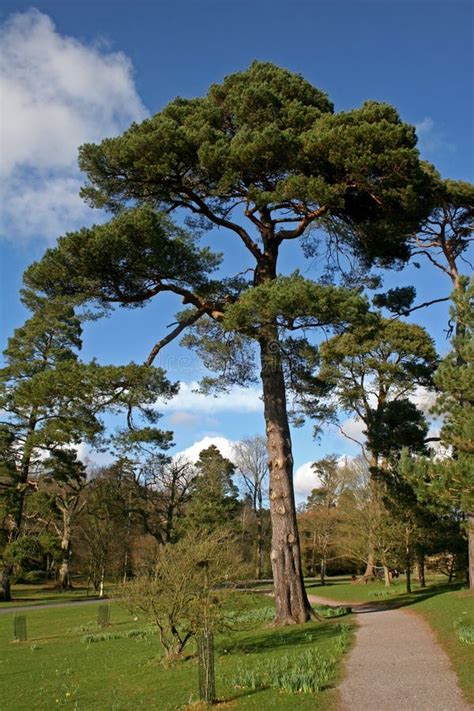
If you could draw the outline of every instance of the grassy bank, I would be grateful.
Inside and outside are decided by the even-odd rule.
[[[2,615],[0,641],[0,695],[2,711],[16,711],[23,708],[48,709],[54,708],[114,710],[144,708],[161,710],[184,709],[197,698],[197,667],[192,646],[186,660],[166,669],[161,663],[158,639],[147,620],[135,618],[117,604],[112,603],[112,625],[100,632],[96,624],[97,609],[95,605],[47,609],[27,612],[28,642],[12,642],[13,613]],[[239,631],[228,630],[216,638],[216,670],[217,692],[226,708],[247,709],[333,709],[335,702],[335,683],[339,674],[339,662],[352,634],[350,617],[330,619],[321,622],[275,630],[267,625],[274,607],[272,600],[263,596],[246,595],[249,611],[235,613]],[[322,669],[319,679],[322,688],[315,693],[292,693],[272,686],[278,676],[287,673],[288,688],[295,684],[295,673],[304,681],[304,669]]]

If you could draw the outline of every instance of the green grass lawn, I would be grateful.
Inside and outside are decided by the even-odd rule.
[[[439,641],[447,653],[456,672],[464,692],[469,699],[474,703],[474,644],[466,644],[460,640],[456,629],[460,621],[474,629],[474,594],[468,591],[465,585],[458,583],[443,583],[439,577],[428,580],[428,587],[424,589],[415,584],[411,594],[405,593],[405,579],[399,579],[386,591],[383,582],[375,582],[366,584],[354,584],[349,582],[347,578],[341,578],[334,580],[330,580],[327,585],[307,585],[308,593],[337,601],[368,602],[405,608],[423,616],[433,629]]]
[[[96,623],[97,605],[54,608],[27,612],[28,642],[12,642],[13,613],[0,615],[0,708],[4,711],[18,711],[29,708],[50,710],[56,708],[113,710],[143,708],[162,710],[183,709],[197,698],[197,666],[193,647],[189,647],[189,658],[167,669],[161,664],[158,639],[144,619],[135,619],[116,603],[112,603],[112,624],[105,632],[120,638],[93,642],[85,642],[86,635],[98,632]],[[351,617],[336,618],[319,623],[276,629],[270,628],[264,618],[271,615],[272,599],[259,595],[246,595],[246,604],[261,611],[257,624],[245,624],[246,629],[223,633],[216,639],[216,670],[217,692],[224,708],[249,709],[318,709],[328,711],[334,707],[336,700],[335,684],[339,673],[338,662],[327,687],[315,694],[290,694],[274,689],[250,689],[236,686],[235,679],[237,672],[241,676],[276,663],[290,664],[295,656],[318,650],[321,654],[339,659],[343,651],[338,647],[341,623],[349,626],[349,636],[352,629]],[[133,629],[149,633],[139,636],[124,636]]]

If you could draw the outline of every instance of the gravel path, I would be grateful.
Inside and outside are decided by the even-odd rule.
[[[311,602],[334,605],[350,605],[354,613],[359,613],[355,644],[348,656],[345,668],[345,677],[339,687],[341,711],[472,711],[473,707],[464,698],[447,656],[439,645],[430,627],[422,618],[411,612],[394,609],[383,609],[361,603],[338,603],[310,595]]]

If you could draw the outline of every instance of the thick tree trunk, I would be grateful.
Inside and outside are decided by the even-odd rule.
[[[272,526],[272,539],[271,558],[276,606],[275,625],[283,625],[307,622],[314,615],[304,587],[293,484],[293,462],[290,433],[287,414],[285,386],[276,327],[269,337],[260,339],[263,393],[270,475],[270,507]]]
[[[470,512],[467,516],[468,528],[468,563],[469,585],[470,589],[474,591],[474,514]]]
[[[385,587],[390,587],[391,585],[391,576],[389,568],[385,565],[383,566],[384,572],[384,579]]]

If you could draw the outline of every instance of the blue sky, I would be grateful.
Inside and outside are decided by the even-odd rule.
[[[1,345],[26,316],[17,297],[23,269],[62,233],[104,218],[85,207],[76,196],[82,180],[74,163],[78,144],[118,133],[130,123],[160,109],[177,94],[188,97],[203,94],[210,83],[221,81],[224,75],[247,67],[253,59],[269,60],[299,73],[329,94],[338,109],[354,108],[368,98],[394,103],[405,120],[417,126],[422,156],[434,163],[445,177],[473,180],[473,15],[471,2],[418,1],[287,2],[202,0],[195,2],[96,0],[38,2],[33,9],[28,3],[4,0],[0,16],[3,55],[0,66],[3,108],[1,157],[3,189],[0,254],[2,299]],[[207,437],[222,437],[221,444],[264,430],[258,388],[210,401],[197,398],[191,391],[202,370],[194,355],[175,346],[162,354],[161,361],[173,379],[184,381],[180,397],[168,407],[163,423],[175,430],[176,450],[184,450]],[[103,362],[141,361],[169,323],[176,304],[165,299],[139,311],[120,311],[106,321],[86,326],[84,358],[96,357]],[[333,432],[328,432],[319,446],[312,441],[309,426],[294,433],[297,488],[302,496],[311,483],[304,465],[327,452],[354,453],[355,449]],[[420,301],[449,293],[449,284],[443,275],[424,265],[422,270],[409,269],[386,277],[386,285],[416,283]],[[418,320],[430,330],[441,350],[445,347],[446,306],[418,313]],[[284,268],[289,271],[298,265],[311,277],[311,266],[293,251],[285,253]],[[243,259],[238,245],[229,252],[234,264]]]

